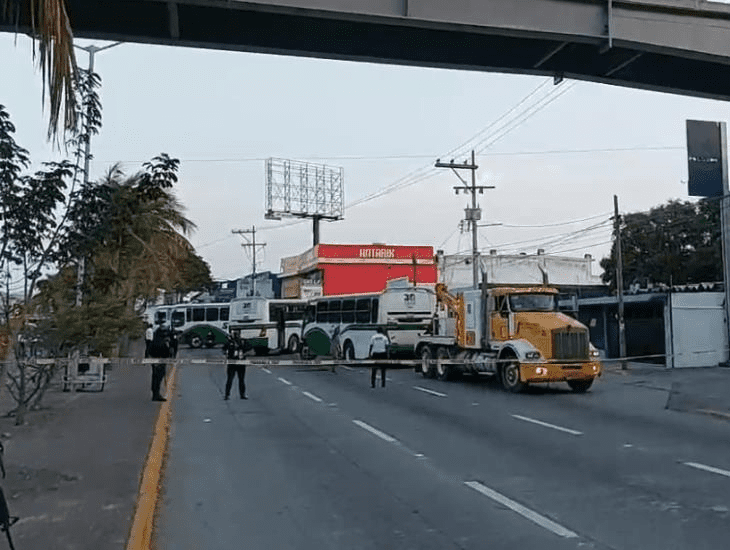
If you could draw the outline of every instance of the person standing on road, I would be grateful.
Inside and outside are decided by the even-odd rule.
[[[145,333],[145,359],[150,357],[149,353],[151,344],[154,337],[154,332],[153,325],[147,322],[147,327]]]
[[[170,338],[166,329],[161,325],[154,331],[152,340],[148,348],[148,356],[152,358],[167,359],[171,356]],[[152,378],[151,382],[152,398],[153,401],[167,401],[161,396],[160,389],[161,385],[166,373],[166,362],[152,364]]]
[[[178,350],[178,341],[177,334],[174,328],[173,329],[171,325],[169,331],[170,355],[171,358],[176,358]]]
[[[230,361],[242,358],[244,347],[237,332],[232,332],[228,334],[226,342],[223,347],[223,351],[228,359],[227,364],[227,378],[225,388],[224,400],[229,400],[234,377],[238,376],[238,384],[239,394],[241,399],[247,399],[245,382],[246,366],[233,363]]]
[[[384,329],[380,326],[370,339],[369,356],[370,359],[381,360],[388,358],[388,352],[389,340]],[[384,363],[379,366],[373,365],[371,369],[371,387],[375,388],[376,372],[379,368],[381,375],[381,387],[385,387],[386,381],[386,367]]]

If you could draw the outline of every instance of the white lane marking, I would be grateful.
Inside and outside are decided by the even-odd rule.
[[[441,393],[436,391],[421,387],[417,386],[413,386],[413,389],[436,396],[441,397],[447,397],[447,394]]]
[[[316,402],[322,402],[322,399],[311,393],[306,391],[304,391],[301,393]]]
[[[192,359],[189,361],[193,364],[206,364],[208,360],[204,359]]]
[[[265,368],[262,368],[263,371],[269,374],[272,374],[272,371],[270,369],[263,367]]]
[[[728,477],[730,477],[730,471],[725,470],[701,464],[702,463],[688,462],[683,462],[684,465],[698,469]]]
[[[466,481],[466,485],[487,497],[511,509],[522,516],[559,536],[566,538],[577,538],[578,534],[564,527],[534,511],[529,509],[501,494],[476,481]]]
[[[353,371],[356,370],[351,367],[344,365],[342,365],[342,369],[343,368],[349,371]]]
[[[579,435],[583,435],[583,432],[578,431],[547,423],[542,421],[519,415],[511,415],[515,418],[528,422],[567,433],[578,436]]]
[[[286,384],[287,385],[291,386],[292,384],[291,382],[281,377],[279,377],[278,380]]]
[[[353,420],[353,424],[354,423],[367,431],[389,443],[393,443],[397,441],[396,439],[381,431],[373,427],[362,421],[358,420]]]

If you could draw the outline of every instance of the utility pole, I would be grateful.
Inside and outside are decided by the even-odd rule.
[[[252,237],[252,242],[241,243],[241,247],[251,247],[253,256],[252,285],[252,295],[255,296],[256,286],[256,250],[257,246],[265,247],[267,243],[256,243],[256,230],[254,225],[251,229],[241,230],[232,230],[232,233],[237,234],[250,234]]]
[[[83,46],[73,45],[77,48],[86,51],[89,55],[88,71],[91,75],[94,71],[94,57],[96,53],[103,51],[122,44],[124,42],[117,42],[101,47],[93,45]],[[79,261],[77,272],[77,283],[76,306],[82,306],[82,288],[85,275],[85,259],[83,256]],[[91,152],[91,133],[89,133],[86,140],[84,155],[84,176],[83,181],[84,185],[88,184],[89,178],[89,167]]]
[[[626,371],[626,351],[625,328],[623,286],[622,244],[621,233],[621,221],[618,206],[618,198],[614,194],[614,225],[616,236],[616,253],[617,257],[616,270],[618,305],[619,346],[619,355],[621,359],[621,369]]]
[[[478,250],[477,223],[481,218],[481,209],[477,205],[477,201],[476,197],[477,191],[481,194],[483,194],[484,189],[494,189],[494,186],[476,186],[476,171],[478,167],[475,162],[475,153],[472,149],[470,165],[467,160],[462,164],[455,163],[453,159],[448,163],[442,163],[438,158],[434,166],[438,168],[450,168],[456,175],[463,184],[463,186],[454,186],[455,193],[458,195],[460,190],[471,193],[472,203],[471,208],[465,208],[465,220],[470,223],[472,232],[472,256],[473,278],[473,288],[477,290],[479,283],[479,271],[478,264],[479,252]],[[460,175],[457,170],[471,170],[471,186]]]

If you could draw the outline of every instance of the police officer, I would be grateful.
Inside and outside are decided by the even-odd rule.
[[[388,358],[388,352],[389,340],[384,329],[380,326],[370,339],[369,354],[370,359],[382,360]],[[371,387],[375,389],[376,373],[379,368],[381,375],[381,386],[385,388],[386,378],[386,368],[384,362],[379,366],[373,365],[371,369]]]
[[[149,345],[147,355],[152,358],[167,359],[171,357],[170,338],[167,330],[160,324],[154,332],[152,340]],[[161,383],[165,376],[166,372],[166,362],[152,364],[152,378],[151,382],[152,398],[153,401],[167,401],[161,395],[160,391]]]
[[[237,359],[242,357],[244,350],[244,346],[240,339],[238,332],[230,332],[223,347],[223,351],[228,359],[227,366],[227,378],[225,388],[224,400],[229,400],[234,377],[238,376],[238,384],[239,394],[241,399],[247,399],[245,382],[246,366],[233,363],[229,361]]]

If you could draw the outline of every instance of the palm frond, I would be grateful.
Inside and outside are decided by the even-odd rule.
[[[49,108],[49,117],[48,134],[49,139],[58,139],[61,122],[63,120],[63,131],[69,131],[76,128],[76,99],[74,95],[74,80],[78,71],[73,46],[73,33],[64,0],[0,0],[0,13],[3,19],[14,22],[17,28],[22,15],[26,12],[29,16],[31,35],[34,41],[33,58],[37,57],[43,80],[43,96],[48,98]]]

